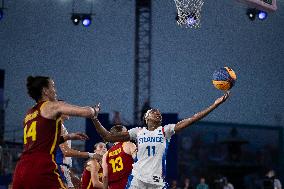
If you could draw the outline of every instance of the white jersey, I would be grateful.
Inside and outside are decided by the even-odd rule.
[[[63,163],[69,166],[70,167],[72,167],[72,158],[70,157],[64,157],[63,159]],[[65,126],[62,124],[62,131],[63,132],[60,134],[64,136],[68,134],[68,132]],[[66,141],[67,144],[70,149],[71,147],[71,140]]]
[[[68,188],[73,188],[74,186],[71,179],[69,167],[70,169],[72,166],[72,158],[70,157],[64,157],[63,160],[63,164],[67,165],[70,167],[62,166],[61,167],[61,168],[66,179]],[[64,136],[68,134],[68,132],[65,126],[62,123],[62,133],[60,133]],[[67,144],[70,149],[71,149],[71,140],[66,141]]]
[[[158,185],[165,185],[166,161],[166,156],[167,150],[171,137],[175,133],[174,130],[175,124],[170,124],[163,127],[161,126],[154,130],[155,131],[150,131],[145,128],[139,128],[139,127],[131,129],[129,131],[130,138],[137,141],[138,152],[137,153],[137,161],[133,165],[132,175],[143,182]]]

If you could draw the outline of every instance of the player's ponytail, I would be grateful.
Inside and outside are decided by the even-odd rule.
[[[27,86],[31,85],[33,82],[34,81],[34,77],[32,76],[28,76],[27,79]]]
[[[43,87],[48,87],[50,77],[38,76],[32,77],[34,76],[28,76],[26,85],[28,92],[29,96],[35,100],[37,102],[41,99],[42,95],[42,91]]]

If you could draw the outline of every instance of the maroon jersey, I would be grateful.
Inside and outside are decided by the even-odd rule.
[[[59,117],[57,120],[49,119],[45,118],[41,116],[41,109],[47,102],[46,100],[45,102],[41,102],[37,104],[29,110],[28,111],[25,117],[24,122],[24,148],[23,155],[27,154],[38,153],[44,153],[53,154],[56,152],[56,148],[58,147],[59,138],[61,133],[61,120]]]
[[[124,152],[123,147],[123,143],[121,142],[116,144],[109,149],[107,153],[108,153],[106,157],[106,161],[108,168],[108,182],[111,189],[113,185],[114,186],[119,184],[117,183],[123,182],[122,185],[126,186],[127,182],[127,179],[130,174],[132,170],[133,159],[132,156]]]
[[[82,188],[80,189],[98,189],[94,187],[91,180],[91,172],[89,171],[85,168],[82,175]],[[100,168],[98,172],[99,181],[102,182],[103,172],[102,166],[100,165],[99,164]]]
[[[41,108],[48,102],[39,102],[27,112],[24,122],[24,148],[23,153],[17,165],[14,173],[13,182],[13,189],[20,189],[24,188],[35,189],[39,188],[42,189],[52,189],[65,188],[57,170],[57,166],[54,160],[54,154],[58,145],[60,135],[61,131],[61,121],[60,117],[55,120],[45,118],[41,116]]]

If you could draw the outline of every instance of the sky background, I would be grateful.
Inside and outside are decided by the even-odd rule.
[[[185,29],[178,27],[175,21],[176,8],[173,0],[152,0],[152,87],[151,105],[165,112],[178,113],[180,119],[190,116],[210,105],[222,92],[215,89],[211,83],[212,73],[217,69],[224,66],[228,66],[235,70],[238,78],[230,99],[203,120],[209,121],[264,125],[283,125],[284,107],[284,1],[277,0],[278,10],[274,13],[269,14],[266,21],[256,20],[252,22],[246,17],[246,7],[234,0],[206,0],[202,9],[201,28],[197,29]],[[114,110],[120,111],[123,118],[131,123],[133,119],[134,75],[134,54],[135,4],[133,0],[90,0],[75,1],[75,11],[90,13],[92,1],[95,15],[92,25],[88,28],[73,25],[70,19],[72,8],[72,0],[35,0],[17,1],[5,1],[6,8],[4,18],[0,22],[0,69],[5,69],[5,89],[4,96],[9,102],[6,112],[6,139],[14,138],[12,130],[18,130],[14,135],[20,140],[22,136],[22,121],[27,108],[33,105],[33,101],[27,96],[25,84],[27,76],[44,75],[53,78],[56,85],[59,98],[76,105],[93,105],[100,102],[102,107],[102,112],[110,113]],[[65,124],[72,131],[85,130],[85,120],[81,118],[73,118]]]

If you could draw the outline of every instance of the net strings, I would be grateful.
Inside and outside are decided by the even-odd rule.
[[[200,23],[201,15],[201,9],[204,3],[203,0],[174,0],[175,3],[178,11],[178,18],[177,23],[179,26],[188,27],[199,27]],[[193,18],[196,21],[192,24],[189,24],[188,21],[189,21],[188,19],[189,17]]]

